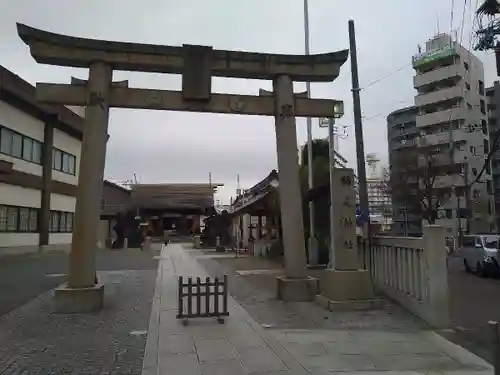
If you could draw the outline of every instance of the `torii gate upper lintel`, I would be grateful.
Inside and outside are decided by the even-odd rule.
[[[185,45],[180,47],[118,42],[79,38],[52,33],[17,24],[19,36],[30,48],[31,55],[40,63],[89,69],[88,81],[72,79],[72,84],[37,84],[37,99],[43,103],[86,106],[75,219],[68,283],[68,287],[56,290],[56,308],[60,311],[81,312],[99,309],[102,305],[103,287],[95,284],[95,253],[106,148],[109,112],[110,107],[209,112],[275,116],[278,167],[280,178],[280,197],[286,277],[278,279],[278,292],[281,299],[308,300],[314,299],[316,280],[306,277],[305,268],[306,257],[302,215],[302,205],[298,169],[296,117],[334,117],[344,103],[336,100],[308,98],[293,92],[293,81],[327,82],[335,80],[348,56],[348,50],[325,54],[297,56],[217,50],[204,46]],[[112,82],[112,70],[152,72],[182,74],[182,91],[128,88],[128,81]],[[212,76],[252,79],[273,80],[273,92],[261,91],[260,96],[210,93]]]

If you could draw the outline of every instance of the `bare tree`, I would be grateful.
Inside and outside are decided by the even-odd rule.
[[[437,180],[439,176],[450,174],[454,173],[455,166],[440,166],[439,157],[432,149],[426,148],[415,149],[397,153],[392,157],[390,169],[386,177],[388,191],[391,195],[394,202],[398,202],[404,204],[407,211],[420,216],[430,224],[434,224],[438,216],[438,212],[443,203],[451,194],[451,187],[442,187],[437,184]]]

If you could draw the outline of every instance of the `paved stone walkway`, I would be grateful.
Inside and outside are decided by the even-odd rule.
[[[479,358],[445,340],[431,331],[419,329],[374,329],[375,325],[365,326],[361,325],[361,329],[352,329],[353,324],[322,329],[263,329],[234,299],[230,298],[230,316],[222,326],[212,319],[191,320],[188,326],[183,326],[176,318],[178,276],[206,277],[207,273],[194,257],[179,244],[171,244],[162,250],[143,366],[143,375],[162,374],[174,375],[249,374],[288,375],[311,374],[315,375],[334,374],[405,374],[409,375],[426,374],[462,374],[480,375],[492,374],[491,367]],[[316,311],[316,306],[312,304],[300,304]],[[352,316],[361,317],[358,312]]]

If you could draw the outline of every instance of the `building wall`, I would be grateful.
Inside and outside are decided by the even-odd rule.
[[[417,137],[419,134],[416,124],[417,107],[411,107],[403,108],[393,112],[387,117],[387,126],[389,157],[389,165],[391,166],[397,163],[398,152],[414,152],[417,146]],[[409,211],[404,202],[400,202],[394,196],[392,199],[393,231],[398,235],[419,235],[422,231],[422,218]]]
[[[0,247],[37,246],[39,242],[39,235],[38,230],[40,226],[41,181],[38,188],[29,188],[1,182],[0,187]],[[12,163],[12,169],[26,174],[42,177],[42,149],[45,125],[42,121],[5,102],[0,101],[0,142],[3,133],[6,139],[15,132],[13,136],[17,139],[22,139],[23,149],[22,154],[14,156],[6,154],[3,143],[0,147],[0,160]],[[54,160],[52,175],[53,180],[77,186],[77,180],[81,147],[81,141],[57,129],[54,129],[54,150],[57,149],[60,162],[59,169],[65,170],[68,174],[53,168],[57,165]],[[71,240],[76,198],[72,196],[52,193],[50,208],[52,217],[57,218],[58,228],[49,234],[49,245],[70,244]],[[13,230],[13,223],[17,220],[17,229]],[[32,216],[37,216],[36,224]],[[74,167],[69,167],[69,160]],[[24,138],[19,138],[20,133]]]
[[[397,150],[416,149],[427,152],[431,151],[440,164],[444,166],[462,166],[461,172],[453,175],[439,176],[434,186],[446,188],[459,188],[471,183],[482,168],[490,147],[487,123],[483,65],[479,59],[444,33],[426,43],[426,52],[413,58],[415,71],[414,86],[417,90],[415,98],[416,115],[409,109],[397,111],[388,117],[389,153],[395,155]],[[485,173],[481,179],[482,183],[476,183],[471,187],[469,201],[463,196],[455,196],[455,189],[450,196],[442,202],[436,223],[447,227],[447,235],[458,235],[459,228],[466,229],[468,223],[470,232],[487,232],[494,228],[493,196],[487,186],[492,183],[490,173]],[[424,65],[418,63],[426,53],[449,49],[452,53],[448,56],[429,62]],[[403,130],[407,139],[399,139],[403,136],[395,135],[405,113],[414,116],[414,120],[406,122]],[[395,228],[405,228],[401,224],[403,208],[395,202],[394,213]],[[466,208],[468,202],[474,216],[468,221],[464,218],[459,218],[460,209]],[[403,210],[404,219],[407,223],[411,214]],[[476,211],[477,207],[484,207]]]
[[[495,140],[500,136],[500,82],[496,81],[493,86],[486,89],[487,95],[488,121],[488,126],[490,139],[490,143],[493,148]],[[492,188],[494,193],[497,228],[500,228],[500,152],[495,152],[492,156],[492,164],[491,162],[493,180],[493,184]]]

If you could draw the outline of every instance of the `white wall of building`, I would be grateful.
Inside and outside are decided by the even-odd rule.
[[[0,183],[0,204],[4,204],[16,206],[25,207],[40,208],[41,197],[41,193],[39,190],[21,187],[7,184],[3,183]]]
[[[0,125],[43,143],[44,137],[44,126],[43,122],[4,102],[0,101]],[[0,182],[0,204],[22,207],[40,208],[41,200],[41,190],[21,187]],[[58,129],[54,129],[54,148],[76,156],[75,175],[52,170],[54,180],[70,184],[77,185],[78,181],[81,147],[81,141],[66,134]],[[0,232],[0,248],[23,247],[37,247],[39,238],[39,233],[18,233]],[[42,177],[42,165],[24,160],[0,153],[0,159],[12,163],[14,170]],[[75,212],[76,198],[58,194],[51,194],[51,211]],[[49,244],[54,245],[70,244],[72,239],[72,233],[49,233]]]
[[[76,197],[73,197],[64,195],[56,194],[52,194],[51,197],[51,210],[57,211],[70,212],[75,212],[76,201]]]
[[[44,124],[40,120],[36,119],[4,102],[0,101],[0,125],[4,126],[43,143],[44,133]],[[13,163],[13,169],[18,171],[41,176],[42,174],[42,167],[41,165],[16,158],[0,153],[0,159],[8,162]]]

